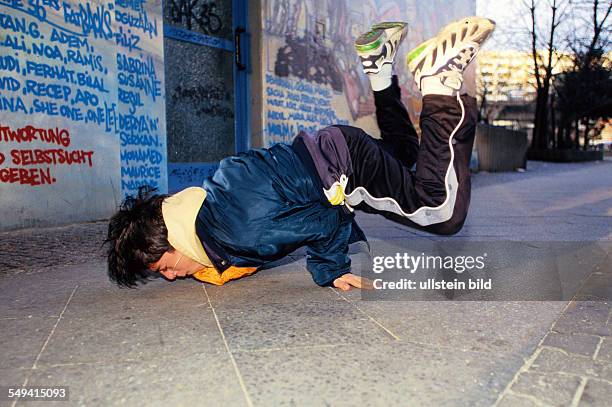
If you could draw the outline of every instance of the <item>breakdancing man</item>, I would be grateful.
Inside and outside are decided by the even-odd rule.
[[[265,263],[279,259],[303,246],[307,247],[307,267],[317,285],[335,287],[345,290],[364,287],[364,280],[350,272],[349,244],[366,238],[354,219],[354,209],[380,214],[392,221],[438,234],[451,235],[462,229],[470,201],[469,163],[474,139],[477,110],[475,99],[463,93],[464,72],[494,29],[495,23],[487,18],[470,17],[448,24],[433,38],[419,45],[407,55],[407,66],[424,98],[420,118],[421,142],[400,99],[400,90],[393,68],[395,54],[407,31],[406,23],[378,23],[356,40],[355,47],[374,93],[377,121],[382,137],[376,140],[357,127],[338,125],[325,128],[312,135],[301,132],[290,145],[278,144],[268,148],[251,150],[222,160],[214,175],[205,180],[202,187],[191,187],[172,195],[152,195],[150,190],[141,190],[138,197],[128,197],[110,220],[107,237],[109,278],[120,285],[132,287],[155,272],[170,280],[187,276],[218,285],[253,273]]]

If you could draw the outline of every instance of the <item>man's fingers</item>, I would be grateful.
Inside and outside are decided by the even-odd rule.
[[[337,287],[344,291],[346,291],[350,290],[351,286],[351,285],[343,281],[340,281]]]
[[[347,291],[354,287],[361,289],[373,289],[373,282],[369,279],[358,276],[351,273],[347,273],[338,278],[334,282],[334,286],[344,291]]]
[[[338,288],[344,291],[346,291],[350,289],[350,285],[345,281],[344,280],[343,276],[342,276],[333,281],[335,282],[333,283],[334,287]]]
[[[373,287],[373,282],[369,279],[358,276],[351,273],[352,274],[347,274],[342,277],[346,277],[347,282],[353,286],[362,289],[372,289]]]
[[[362,288],[362,284],[361,277],[352,274],[348,274],[347,277],[347,282],[353,286],[358,288]]]

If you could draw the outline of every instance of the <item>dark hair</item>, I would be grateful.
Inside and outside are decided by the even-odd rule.
[[[168,195],[153,194],[157,189],[149,186],[139,187],[137,197],[127,196],[118,210],[110,219],[108,229],[108,234],[104,243],[109,245],[107,252],[109,278],[120,286],[134,288],[139,282],[146,283],[150,274],[148,268],[150,264],[158,261],[165,252],[171,249],[167,239],[168,232],[163,219],[161,206],[163,201]]]

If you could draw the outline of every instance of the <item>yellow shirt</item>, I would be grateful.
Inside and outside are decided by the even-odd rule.
[[[230,267],[221,274],[215,269],[205,251],[196,233],[195,226],[197,215],[206,197],[206,191],[199,187],[190,187],[166,198],[162,204],[162,214],[168,233],[168,241],[172,247],[187,257],[201,264],[202,268],[192,275],[197,280],[217,285],[222,285],[228,281],[250,275],[257,271],[257,267]]]

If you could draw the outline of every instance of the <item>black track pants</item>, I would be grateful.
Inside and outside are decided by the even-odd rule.
[[[389,219],[399,223],[434,233],[447,235],[457,233],[463,226],[469,206],[471,191],[469,164],[474,139],[477,116],[476,99],[463,94],[460,101],[456,96],[426,95],[423,99],[423,107],[420,118],[421,143],[401,100],[400,90],[395,76],[392,85],[383,91],[374,92],[377,122],[381,132],[381,139],[374,139],[359,128],[348,126],[339,126],[348,144],[354,173],[349,179],[347,191],[349,205],[361,202],[355,208],[371,213],[379,213]],[[416,162],[416,171],[410,170]]]

